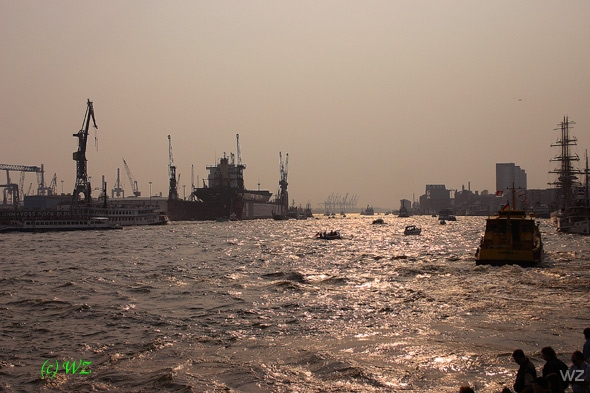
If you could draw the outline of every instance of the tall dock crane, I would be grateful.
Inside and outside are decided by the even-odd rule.
[[[115,196],[120,197],[122,196],[124,199],[124,190],[121,186],[120,177],[120,171],[118,167],[117,169],[117,176],[116,181],[114,187],[111,191],[111,198],[114,198]]]
[[[238,188],[240,189],[244,189],[244,185],[243,170],[244,170],[246,166],[242,163],[241,156],[241,151],[240,147],[239,134],[236,134],[237,152],[236,150],[237,158],[237,167],[238,171],[237,175],[238,181]]]
[[[176,166],[174,165],[171,140],[171,137],[172,136],[168,135],[169,147],[169,197],[168,195],[169,200],[178,199],[177,183],[176,170]]]
[[[285,162],[283,162],[282,155],[279,151],[280,165],[280,179],[279,184],[280,188],[279,193],[279,202],[280,206],[281,214],[287,214],[288,210],[288,201],[289,203],[287,187],[288,185],[287,181],[288,171],[288,153],[286,153]]]
[[[76,180],[73,192],[73,203],[78,203],[79,201],[80,194],[84,194],[84,200],[87,204],[91,204],[91,187],[89,179],[88,181],[86,152],[87,142],[90,120],[92,119],[94,128],[97,129],[93,107],[93,104],[88,98],[86,111],[81,131],[72,135],[78,138],[78,150],[73,153],[73,160],[76,161]]]
[[[132,192],[135,197],[137,197],[141,196],[141,193],[138,187],[138,183],[135,179],[130,170],[124,158],[123,159],[123,163],[132,188]]]

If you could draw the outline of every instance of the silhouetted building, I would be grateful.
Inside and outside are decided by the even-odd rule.
[[[518,166],[513,163],[496,163],[496,191],[502,191],[505,193],[514,186],[515,188],[523,190],[527,190],[527,176],[525,171]]]
[[[442,209],[452,208],[451,199],[450,194],[452,190],[447,190],[445,185],[426,185],[426,190],[425,194],[420,197],[420,212],[425,213],[436,214]]]

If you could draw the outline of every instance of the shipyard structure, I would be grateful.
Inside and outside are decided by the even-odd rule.
[[[249,190],[245,188],[243,175],[245,166],[241,161],[239,134],[237,134],[237,163],[235,154],[224,155],[216,165],[207,166],[208,174],[201,187],[193,187],[188,200],[181,199],[178,194],[176,169],[173,158],[171,139],[169,134],[169,189],[167,214],[171,221],[224,220],[241,220],[270,218],[281,219],[288,217],[287,168],[288,156],[284,164],[280,152],[280,169],[281,175],[279,183],[280,188],[276,198],[271,199],[272,193],[267,190]]]

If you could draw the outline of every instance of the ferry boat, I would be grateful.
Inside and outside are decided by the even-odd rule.
[[[542,262],[544,251],[539,225],[531,215],[527,215],[524,210],[511,210],[507,203],[495,216],[487,218],[485,232],[476,251],[476,265],[484,265],[501,266],[509,264],[515,264],[524,267],[533,267],[538,265]],[[514,188],[512,205],[515,206]]]
[[[122,229],[122,226],[111,222],[108,217],[86,217],[66,215],[60,216],[39,216],[35,215],[29,216],[27,215],[17,219],[12,219],[6,224],[0,226],[0,232],[37,232],[60,231],[98,230]]]
[[[108,218],[111,223],[123,226],[158,225],[165,225],[170,222],[166,213],[159,210],[157,206],[153,205],[130,205],[132,204],[119,205],[112,200],[105,205],[79,206],[73,206],[74,211],[78,211],[82,215],[104,217]]]

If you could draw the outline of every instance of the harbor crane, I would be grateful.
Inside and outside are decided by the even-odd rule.
[[[117,176],[116,181],[114,187],[111,191],[112,193],[111,198],[114,198],[115,196],[120,197],[122,196],[124,199],[124,190],[121,186],[120,177],[120,170],[121,169],[117,168]],[[126,162],[123,159],[124,163]]]
[[[94,128],[97,129],[93,107],[93,104],[88,98],[87,103],[87,108],[81,130],[73,136],[78,138],[78,150],[73,153],[73,160],[76,161],[76,180],[73,192],[73,203],[78,203],[80,200],[80,194],[84,194],[84,200],[87,204],[91,204],[91,187],[87,172],[87,165],[86,152],[87,142],[90,120],[92,119]]]
[[[238,188],[240,189],[244,189],[244,185],[243,170],[245,169],[245,165],[242,163],[241,156],[241,151],[240,147],[239,134],[236,134],[236,138],[237,148],[236,152],[237,156],[238,179]]]
[[[42,164],[41,167],[35,166],[16,165],[8,164],[0,164],[0,170],[6,170],[7,182],[6,184],[0,184],[0,188],[4,188],[3,197],[3,203],[8,204],[9,198],[11,202],[15,207],[19,206],[21,194],[24,194],[24,172],[33,172],[37,173],[39,183],[38,190],[38,195],[44,195],[45,189],[43,182],[44,169]],[[20,171],[21,173],[19,184],[11,182],[9,172],[11,171]]]
[[[173,155],[172,150],[171,137],[172,136],[168,135],[169,147],[169,194],[168,199],[178,199],[177,183],[176,168],[174,164]]]
[[[124,158],[123,159],[123,163],[132,188],[132,192],[135,197],[137,197],[141,196],[141,193],[138,187],[138,183],[132,174]]]
[[[282,154],[283,153],[279,152],[280,166],[280,176],[279,187],[280,185],[279,194],[279,203],[281,211],[281,214],[286,214],[288,211],[288,200],[289,202],[288,195],[287,187],[288,185],[287,181],[288,171],[288,152],[285,156],[285,161],[283,162]]]

